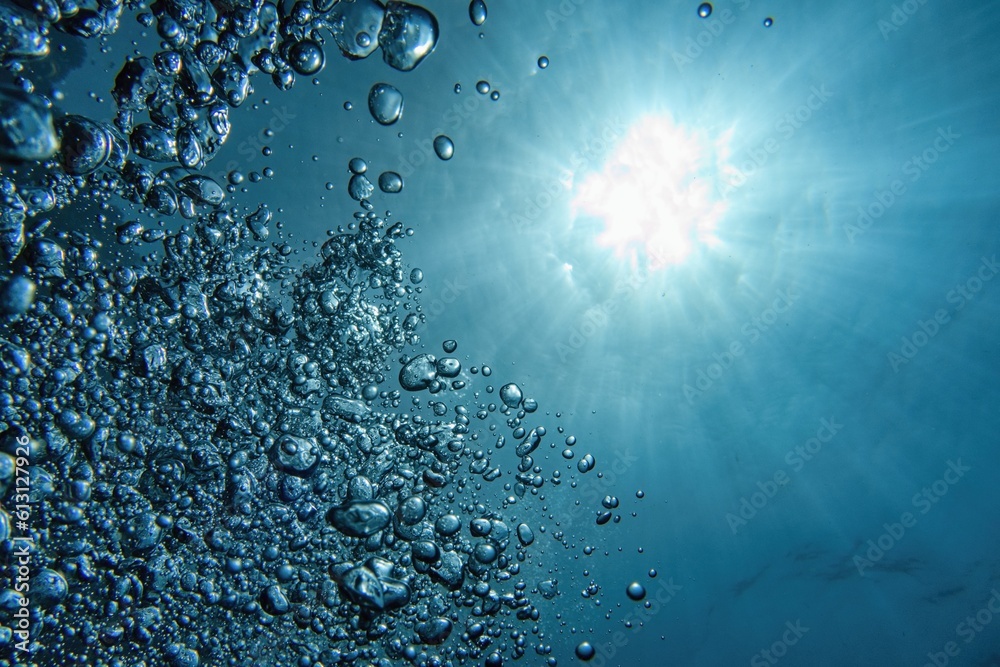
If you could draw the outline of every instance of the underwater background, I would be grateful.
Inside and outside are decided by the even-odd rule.
[[[152,4],[15,2],[0,3],[2,77],[0,432],[1,665],[830,665],[1000,665],[1000,525],[996,508],[1000,235],[997,230],[1000,75],[996,3],[719,1],[715,3],[575,0],[395,3],[159,0]]]

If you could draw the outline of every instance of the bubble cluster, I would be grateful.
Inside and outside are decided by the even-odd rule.
[[[406,351],[420,343],[422,270],[406,266],[401,247],[411,230],[372,203],[376,192],[399,193],[404,183],[397,172],[375,173],[361,156],[350,160],[347,192],[359,209],[308,256],[296,256],[277,208],[235,201],[236,187],[263,177],[229,167],[219,181],[203,173],[229,139],[238,111],[263,86],[288,91],[298,78],[322,73],[329,43],[353,61],[380,51],[388,68],[411,71],[433,52],[438,38],[438,19],[417,4],[371,0],[264,3],[158,0],[147,7],[112,1],[17,3],[0,6],[0,42],[8,67],[49,56],[54,30],[77,39],[110,38],[130,12],[162,41],[156,54],[133,53],[108,83],[114,107],[110,121],[63,113],[29,81],[0,88],[0,256],[8,269],[0,286],[0,495],[10,508],[14,460],[21,442],[29,442],[31,526],[13,522],[7,509],[0,509],[0,556],[10,559],[15,532],[33,539],[31,597],[25,622],[37,665],[387,665],[504,664],[528,653],[551,654],[541,602],[561,595],[555,576],[525,572],[553,524],[556,544],[570,544],[559,519],[545,518],[547,491],[596,468],[590,453],[571,465],[542,446],[549,434],[537,404],[513,381],[502,386],[496,403],[488,366],[465,368],[455,339],[442,342],[443,356]],[[368,101],[372,118],[386,126],[401,120],[403,95],[388,83],[373,83]],[[62,209],[84,217],[82,199],[105,211],[121,206],[125,220],[114,224],[104,212],[69,229],[49,218]],[[0,620],[12,627],[20,596],[7,568],[0,575]],[[433,141],[439,159],[451,159],[455,144],[442,134]],[[475,26],[486,21],[486,3],[476,0],[468,10]],[[104,226],[115,249],[84,230]],[[618,498],[607,496],[599,515],[618,507]],[[575,651],[582,660],[595,655],[586,641]]]

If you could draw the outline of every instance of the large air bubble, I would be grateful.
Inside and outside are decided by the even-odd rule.
[[[48,159],[58,150],[59,145],[50,108],[41,98],[7,86],[0,86],[0,161],[36,161]]]
[[[413,69],[435,49],[439,31],[437,19],[427,10],[420,6],[390,0],[386,5],[385,17],[382,28],[378,35],[378,42],[382,49],[385,62],[397,70],[408,71]]]
[[[377,122],[383,125],[391,125],[400,120],[403,112],[404,101],[401,93],[394,87],[385,83],[376,83],[370,90],[368,100],[369,109],[372,116]]]

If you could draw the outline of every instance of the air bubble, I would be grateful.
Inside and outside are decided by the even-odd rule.
[[[385,83],[378,83],[371,87],[368,100],[369,109],[373,118],[382,125],[391,125],[400,120],[403,112],[404,101],[401,93],[394,87]]]
[[[22,160],[37,161],[44,160],[54,155],[59,148],[59,141],[54,127],[51,109],[43,98],[13,87],[3,86],[0,90],[0,159],[18,161]],[[8,38],[18,30],[11,25],[7,25]],[[11,21],[16,14],[6,14],[5,21]]]
[[[383,5],[375,0],[361,0],[354,2],[344,2],[332,3],[328,0],[317,0],[324,4],[332,5],[326,17],[327,25],[331,26],[334,38],[343,55],[350,59],[366,58],[377,49],[378,45],[374,37],[382,27],[385,11]]]
[[[521,403],[523,396],[521,389],[514,383],[509,383],[500,388],[500,397],[504,404],[511,408],[517,408]]]
[[[408,71],[413,69],[434,50],[439,34],[439,28],[435,16],[422,7],[402,2],[392,1],[387,3],[381,29],[378,33],[378,42],[382,49],[384,61],[393,68],[402,71]]]
[[[432,356],[427,354],[419,354],[401,369],[399,377],[400,384],[406,391],[419,391],[429,388],[436,379],[437,375],[436,359]]]
[[[359,157],[355,157],[350,160],[348,166],[349,169],[352,174],[365,174],[368,168],[367,162],[363,159]]]
[[[306,76],[310,76],[316,74],[322,70],[325,64],[325,56],[323,50],[316,42],[309,40],[303,40],[294,44],[289,50],[289,61],[295,71],[301,75]]]
[[[472,0],[469,7],[469,15],[472,22],[475,26],[480,26],[484,24],[487,18],[487,7],[484,0]]]
[[[575,653],[578,658],[583,661],[591,661],[596,655],[596,650],[589,642],[583,641],[576,646]]]
[[[16,276],[7,281],[0,289],[0,312],[13,315],[21,315],[27,313],[34,301],[36,289],[36,283],[24,276]]]
[[[634,601],[642,601],[646,596],[646,590],[639,582],[632,582],[627,587],[626,592],[629,598]]]
[[[352,199],[357,201],[366,200],[371,197],[375,190],[374,186],[364,174],[355,174],[350,180],[348,186],[348,192]]]
[[[391,194],[398,193],[402,190],[404,185],[402,177],[396,172],[387,171],[379,175],[378,182],[379,187],[383,192]]]
[[[446,161],[451,159],[454,154],[454,144],[448,136],[444,135],[438,135],[433,142],[433,147],[436,154],[441,160]]]

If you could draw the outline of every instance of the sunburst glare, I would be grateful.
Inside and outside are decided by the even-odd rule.
[[[573,217],[588,216],[601,220],[604,228],[596,238],[598,245],[612,249],[617,257],[629,259],[634,265],[644,254],[646,266],[654,270],[683,262],[701,245],[712,246],[718,243],[715,231],[727,207],[726,202],[716,196],[716,181],[732,170],[728,164],[730,131],[712,139],[702,131],[684,127],[665,115],[646,115],[635,122],[609,156],[602,169],[585,175],[573,174],[577,183],[571,206]]]

